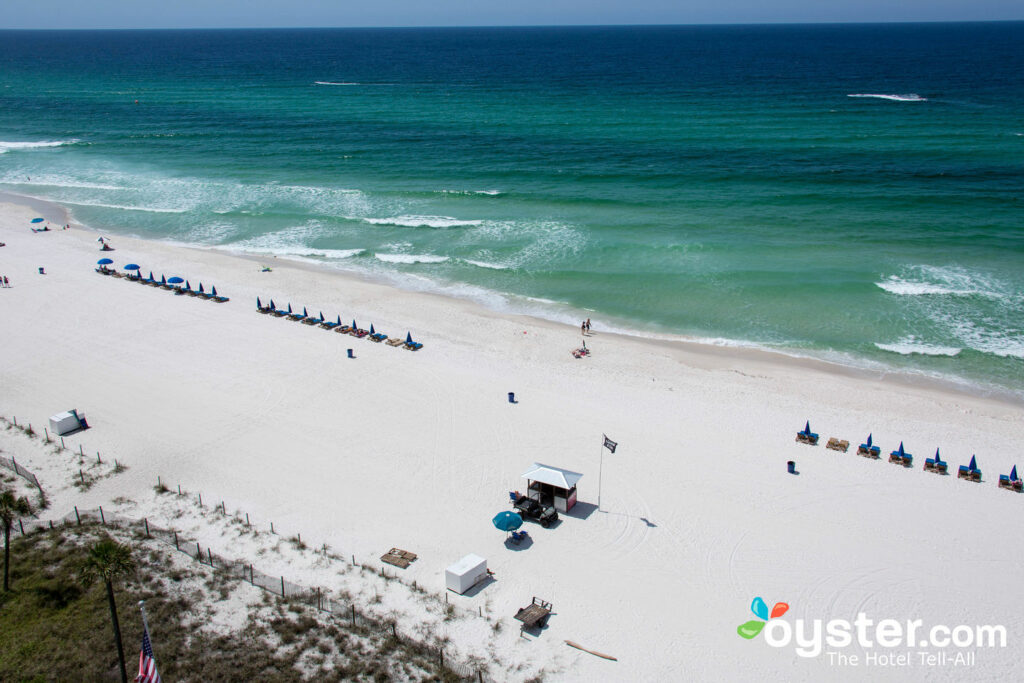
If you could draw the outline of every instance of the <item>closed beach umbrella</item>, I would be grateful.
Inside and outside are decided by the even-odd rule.
[[[260,299],[258,295],[257,300],[257,306],[258,308],[262,308],[261,300]]]
[[[213,296],[217,296],[217,293],[215,285],[211,287],[211,295]]]
[[[272,298],[269,305],[269,307],[272,309],[276,309],[276,306]]]
[[[166,277],[162,274],[161,280],[161,284],[167,284]]]
[[[355,320],[353,319],[351,327],[353,328],[351,329],[358,329],[357,325]]]
[[[1016,466],[1014,465],[1011,471],[1010,476],[1011,481],[1016,481],[1018,478],[1017,473]]]
[[[185,288],[185,289],[190,290],[191,290],[191,288],[189,283],[186,279]]]
[[[325,321],[324,315],[323,315],[322,311],[320,311],[319,318],[320,321],[323,322]]]
[[[866,445],[869,447],[873,446],[872,445],[873,438],[873,434],[869,434],[869,436],[867,439]]]
[[[303,310],[303,317],[308,317],[308,315],[306,307],[304,307]]]
[[[370,333],[371,335],[375,334],[375,330],[373,324],[371,324]]]
[[[292,312],[292,307],[290,303],[291,302],[289,302],[287,310],[290,315]]]
[[[937,462],[941,462],[940,451],[939,453],[939,448],[937,448],[936,451],[934,459]]]
[[[522,526],[523,521],[521,516],[510,511],[504,511],[497,514],[491,521],[497,529],[507,532],[515,530]]]
[[[973,470],[972,471],[977,469],[976,460],[976,456],[972,454],[972,458],[969,465],[969,470]]]
[[[810,434],[809,420],[805,423],[804,434]]]
[[[337,317],[337,326],[339,326],[341,325],[340,318],[340,313]]]
[[[412,342],[411,332],[407,332],[406,344],[410,344],[414,342]]]
[[[197,290],[201,293],[204,293],[204,288],[202,283],[200,281],[199,289]]]
[[[152,281],[154,280],[153,273],[151,270],[149,273],[149,280]]]
[[[902,457],[904,456],[904,446],[902,441],[901,440],[898,450],[899,456]]]
[[[108,265],[113,263],[112,259],[107,258],[103,258],[96,262],[100,265]]]

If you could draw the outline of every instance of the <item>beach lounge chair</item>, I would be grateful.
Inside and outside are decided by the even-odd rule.
[[[402,340],[398,338],[391,338],[385,342],[390,346],[396,347],[404,344],[403,343]]]
[[[304,320],[307,316],[306,308],[304,307],[302,314],[296,313],[291,313],[290,306],[289,307],[289,315],[286,317],[290,320],[295,321],[299,321]]]
[[[940,474],[948,474],[948,464],[941,460],[939,449],[937,449],[934,458],[929,458],[925,460],[924,470]]]
[[[518,545],[524,540],[529,538],[528,532],[526,530],[518,531],[511,531],[511,540],[514,544]]]
[[[393,548],[380,557],[381,561],[404,569],[408,567],[411,563],[417,559],[417,555],[413,553],[396,548]]]
[[[351,331],[351,327],[347,325],[342,325],[335,328],[335,332],[341,333],[342,334],[346,334]]]
[[[269,314],[272,310],[271,305],[263,306],[259,297],[257,297],[257,309],[259,313],[264,314]]]
[[[349,331],[350,335],[360,338],[366,337],[370,333],[364,329],[353,329]]]
[[[849,445],[849,441],[845,440],[840,440],[834,437],[829,439],[827,444],[827,448],[833,450],[844,452],[847,452]]]
[[[899,464],[905,467],[912,467],[913,456],[910,454],[905,452],[902,441],[898,449],[899,450],[892,451],[889,460],[890,463]]]
[[[982,479],[982,472],[977,468],[976,457],[973,454],[969,465],[961,465],[958,469],[958,479],[966,479],[973,482],[980,482]]]
[[[803,443],[810,445],[816,445],[818,441],[819,435],[810,431],[809,421],[805,424],[805,428],[796,434],[796,442]]]
[[[315,325],[320,323],[320,320],[314,317],[311,316],[304,318],[301,322],[306,325]]]
[[[521,631],[536,628],[544,628],[552,611],[552,603],[533,597],[531,604],[518,610],[514,617],[521,622]]]

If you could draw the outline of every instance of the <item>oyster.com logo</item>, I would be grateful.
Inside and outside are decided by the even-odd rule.
[[[783,616],[789,610],[789,604],[782,602],[776,603],[769,614],[768,606],[761,597],[756,597],[751,604],[751,612],[760,619],[756,620],[751,620],[741,625],[737,629],[737,633],[742,637],[749,640],[760,634],[768,620]]]

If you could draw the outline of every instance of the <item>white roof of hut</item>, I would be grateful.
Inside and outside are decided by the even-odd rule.
[[[535,462],[522,474],[522,478],[547,484],[564,489],[570,489],[576,485],[583,475],[579,473],[555,467],[549,466]]]

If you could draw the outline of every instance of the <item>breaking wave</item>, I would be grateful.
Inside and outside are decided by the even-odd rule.
[[[848,94],[848,97],[859,98],[873,98],[893,101],[912,102],[920,102],[927,101],[927,99],[917,94],[912,93],[908,94],[884,94],[862,93],[856,94]]]

